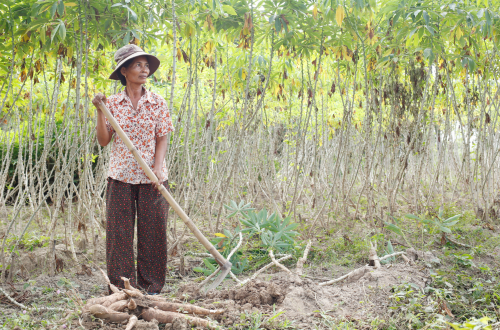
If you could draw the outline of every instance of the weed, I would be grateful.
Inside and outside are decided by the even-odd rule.
[[[458,321],[466,322],[487,316],[492,318],[498,317],[497,313],[500,302],[500,285],[496,276],[492,276],[487,272],[471,275],[465,271],[459,272],[453,270],[449,273],[441,271],[431,276],[433,282],[424,289],[410,283],[404,284],[393,288],[391,298],[391,307],[395,316],[393,321],[396,325],[411,322],[413,329],[418,329],[424,326],[440,325],[444,322]]]

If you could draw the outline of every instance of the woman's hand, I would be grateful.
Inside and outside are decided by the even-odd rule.
[[[99,93],[95,95],[92,101],[92,102],[96,108],[97,108],[100,113],[101,111],[99,107],[99,105],[102,101],[103,104],[105,104],[107,99],[105,95],[101,93]]]
[[[152,186],[159,192],[159,188],[163,183],[164,179],[163,174],[162,167],[161,163],[160,165],[155,164],[152,169],[153,173],[155,174],[158,179],[158,183],[154,182],[152,182]]]
[[[104,105],[106,102],[106,97],[103,93],[99,93],[94,96],[92,102],[97,110],[97,124],[96,128],[97,132],[97,138],[100,145],[104,147],[111,141],[112,135],[108,130],[106,126],[106,119],[99,106],[97,106],[101,104],[101,101]]]
[[[167,135],[159,137],[156,138],[155,159],[152,171],[157,176],[159,184],[163,184],[163,182],[166,178],[163,175],[163,166],[168,143]],[[154,188],[159,191],[159,185],[153,184]]]

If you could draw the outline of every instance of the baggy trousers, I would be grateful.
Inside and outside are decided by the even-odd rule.
[[[124,284],[120,277],[129,278],[132,285],[143,289],[150,293],[159,293],[164,286],[166,273],[167,259],[167,248],[166,227],[169,204],[161,194],[150,184],[130,184],[108,178],[106,197],[107,227],[106,246],[107,272],[111,283],[118,287],[124,288]],[[136,215],[137,215],[137,277],[134,262],[134,250],[133,246]]]

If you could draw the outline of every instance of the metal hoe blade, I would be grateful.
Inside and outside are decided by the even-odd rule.
[[[225,278],[229,273],[231,271],[231,267],[232,265],[228,260],[225,264],[221,265],[220,269],[220,273],[216,278],[209,286],[207,289],[207,291],[209,291],[215,289]]]

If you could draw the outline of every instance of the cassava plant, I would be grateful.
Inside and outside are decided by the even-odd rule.
[[[446,234],[452,234],[452,227],[458,223],[461,216],[460,214],[444,219],[443,216],[443,208],[440,208],[438,216],[432,219],[428,219],[411,214],[404,215],[406,218],[415,220],[419,222],[419,225],[427,225],[427,230],[431,235],[436,233],[441,234],[441,244],[446,244],[447,239]]]
[[[250,207],[250,203],[246,204],[242,201],[238,204],[234,201],[230,201],[230,205],[224,205],[229,212],[228,218],[240,215],[239,221],[241,226],[237,226],[233,232],[225,228],[222,233],[215,233],[215,238],[210,241],[226,258],[232,249],[238,244],[239,233],[244,234],[244,240],[248,242],[251,247],[247,252],[251,257],[246,255],[240,250],[233,254],[230,261],[233,263],[232,272],[235,274],[240,274],[249,267],[250,259],[257,257],[267,256],[267,251],[272,250],[276,250],[282,253],[288,252],[293,249],[296,243],[295,238],[298,234],[295,230],[298,225],[291,222],[291,218],[287,216],[284,220],[276,213],[268,214],[267,210],[263,209],[258,212],[254,212],[255,209]],[[212,258],[207,258],[203,261],[206,268],[197,267],[192,270],[208,275],[212,273],[216,270],[216,261]]]

